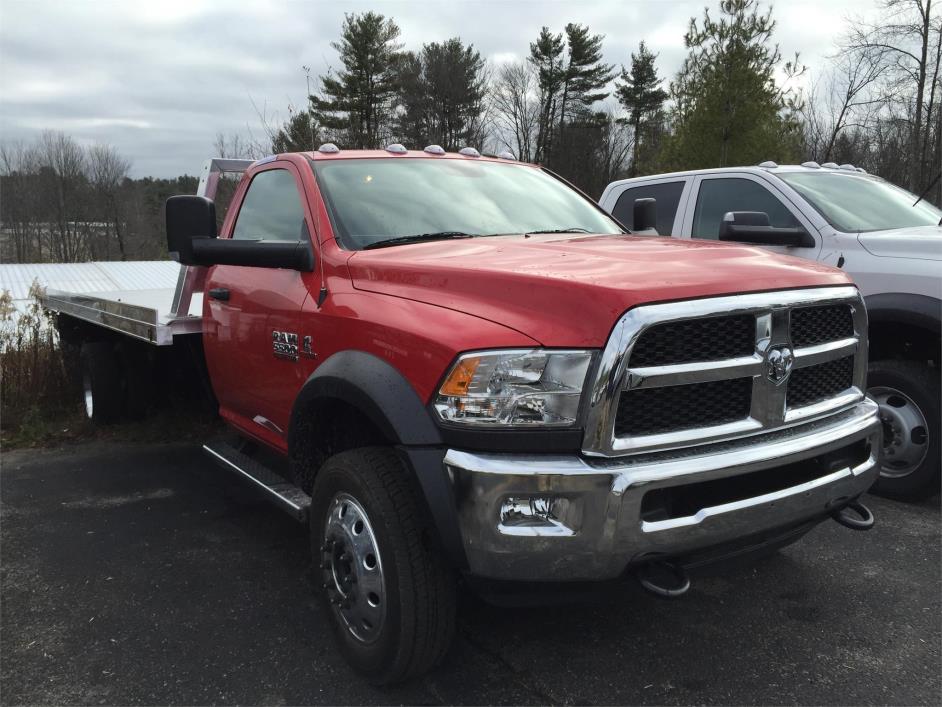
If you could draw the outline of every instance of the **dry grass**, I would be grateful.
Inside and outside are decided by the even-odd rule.
[[[31,301],[24,311],[17,312],[9,292],[0,292],[0,432],[5,446],[32,446],[51,436],[84,431],[75,427],[88,427],[80,415],[80,387],[77,374],[69,364],[69,360],[63,353],[51,314],[45,311],[40,303],[41,289],[35,282],[31,290]]]

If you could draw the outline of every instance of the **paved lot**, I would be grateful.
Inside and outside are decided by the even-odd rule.
[[[828,522],[798,543],[759,565],[698,579],[685,599],[666,603],[629,586],[618,600],[561,609],[498,610],[467,597],[461,610],[458,639],[445,665],[428,678],[389,690],[374,689],[356,678],[333,651],[323,610],[313,600],[305,532],[206,460],[193,445],[134,445],[101,442],[56,450],[5,452],[0,477],[2,541],[2,606],[0,688],[3,704],[43,703],[171,704],[534,703],[940,704],[940,515],[938,498],[917,507],[871,498],[879,525],[870,533],[855,533]]]

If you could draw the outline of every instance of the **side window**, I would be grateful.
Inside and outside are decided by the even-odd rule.
[[[657,202],[657,208],[656,229],[660,235],[671,235],[676,214],[684,185],[683,181],[651,184],[626,189],[619,197],[613,209],[613,216],[631,229],[633,225],[633,209],[635,200],[643,198],[654,198]]]
[[[304,215],[301,199],[293,174],[286,169],[274,169],[258,173],[252,180],[239,211],[233,234],[234,239],[293,241],[301,240]]]
[[[775,227],[794,227],[800,225],[798,221],[779,199],[763,186],[751,180],[738,178],[719,178],[717,179],[705,179],[701,183],[696,205],[691,235],[695,238],[718,239],[720,223],[727,212],[736,211],[760,211],[768,214],[771,225]]]

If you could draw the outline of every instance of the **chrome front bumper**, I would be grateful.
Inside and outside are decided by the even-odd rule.
[[[471,575],[494,579],[535,581],[602,580],[619,576],[630,566],[652,556],[678,557],[754,535],[826,518],[831,509],[859,496],[877,479],[882,430],[874,401],[867,399],[850,409],[826,419],[754,437],[688,449],[611,459],[519,454],[482,454],[448,450],[444,463],[454,485],[459,523]],[[801,482],[752,496],[707,505],[690,514],[661,518],[643,517],[643,497],[653,491],[746,475],[767,485],[770,473],[806,461]],[[830,454],[829,463],[818,471],[810,460]],[[832,461],[846,448],[850,462],[837,466]]]

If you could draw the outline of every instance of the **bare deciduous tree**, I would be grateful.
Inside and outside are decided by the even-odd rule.
[[[900,106],[911,121],[908,151],[911,175],[908,186],[916,191],[921,189],[938,163],[938,154],[933,154],[932,145],[938,153],[939,97],[940,61],[942,57],[942,21],[932,0],[883,0],[883,15],[874,23],[857,22],[852,30],[848,47],[863,56],[874,55],[885,65],[891,85],[901,101],[910,105]]]
[[[119,199],[119,190],[123,182],[127,178],[131,165],[130,161],[123,157],[112,147],[104,145],[93,145],[87,151],[88,179],[100,203],[100,212],[106,219],[105,237],[108,237],[108,230],[112,230],[116,240],[121,261],[127,260],[127,252],[122,214],[122,205]]]
[[[509,150],[520,160],[531,162],[536,158],[536,142],[540,116],[540,105],[536,95],[537,85],[532,66],[524,62],[502,64],[497,71],[497,76],[492,86],[491,96],[496,132],[495,138],[499,145]]]

